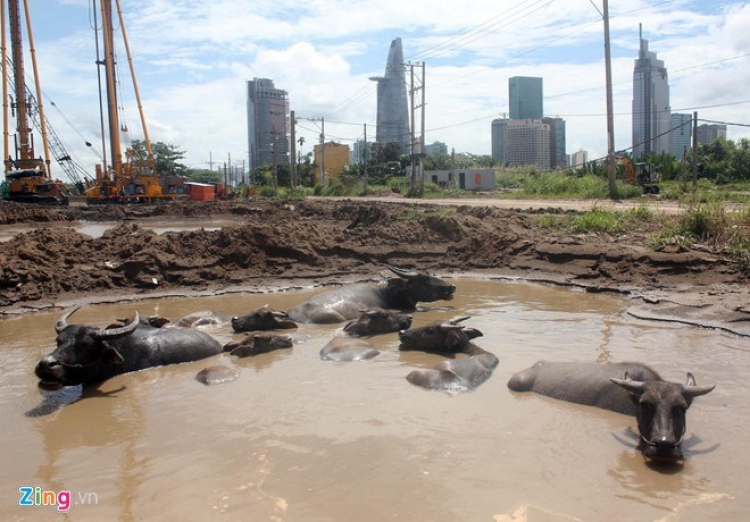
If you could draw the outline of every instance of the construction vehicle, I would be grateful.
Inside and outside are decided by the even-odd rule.
[[[87,203],[103,203],[150,202],[173,199],[175,195],[171,193],[164,193],[155,166],[155,160],[146,124],[125,29],[125,24],[119,4],[119,0],[116,0],[120,27],[123,37],[131,74],[135,96],[138,106],[148,157],[144,159],[135,159],[133,149],[127,149],[123,160],[118,109],[115,47],[113,28],[112,0],[101,0],[102,38],[105,58],[100,60],[97,42],[97,65],[104,68],[107,107],[106,112],[108,122],[110,153],[109,158],[112,163],[108,165],[105,151],[104,164],[96,166],[96,178],[92,186],[85,191]],[[106,113],[100,103],[102,114]]]
[[[24,54],[22,42],[21,15],[18,0],[8,0],[6,13],[6,1],[0,4],[0,16],[2,24],[2,57],[4,133],[5,197],[12,201],[22,202],[67,205],[69,193],[63,182],[52,178],[50,172],[50,149],[46,131],[47,127],[41,102],[36,102],[26,88],[25,81]],[[32,131],[28,120],[34,116],[38,116],[45,155],[45,159],[36,156]],[[34,49],[32,27],[27,11],[26,24],[32,60],[37,98],[41,100],[41,90]],[[9,137],[10,120],[8,102],[12,95],[13,101],[11,105],[16,117],[15,158],[10,154]],[[11,54],[12,64],[8,64],[8,58],[5,51],[5,34],[6,18],[8,23],[11,42]],[[13,94],[8,93],[9,84],[12,88]]]
[[[658,168],[651,163],[645,162],[641,162],[633,163],[627,156],[619,155],[616,158],[616,163],[623,166],[624,174],[624,178],[626,182],[635,185],[641,186],[644,194],[651,194],[655,195],[659,194],[659,183]]]

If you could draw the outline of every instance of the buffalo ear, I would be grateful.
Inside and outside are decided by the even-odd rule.
[[[464,348],[467,340],[466,336],[460,328],[453,328],[448,331],[447,336],[447,345],[452,351],[456,351],[460,349]]]
[[[692,398],[710,393],[715,387],[717,385],[703,386],[697,386],[694,377],[692,373],[688,372],[686,382],[684,388],[683,395],[687,398],[692,399]]]
[[[107,347],[104,354],[109,356],[114,364],[120,364],[124,363],[124,359],[117,349],[113,347]]]

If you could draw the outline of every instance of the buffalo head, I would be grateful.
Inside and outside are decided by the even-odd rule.
[[[55,326],[57,334],[55,350],[36,364],[35,373],[40,380],[39,386],[46,389],[55,389],[65,386],[93,383],[97,381],[102,367],[122,364],[124,359],[115,347],[110,345],[108,341],[132,334],[140,325],[140,318],[137,312],[133,321],[129,324],[116,328],[100,328],[78,325],[68,325],[67,320],[79,308],[75,308],[61,316]]]
[[[452,300],[456,287],[437,277],[415,271],[406,270],[385,264],[384,266],[401,278],[406,282],[405,288],[408,296],[413,303],[420,302],[434,302],[440,300]]]
[[[284,312],[272,310],[267,306],[264,307],[243,316],[234,316],[231,320],[232,326],[235,332],[240,332],[260,330],[288,329],[297,328],[297,324]]]
[[[401,342],[400,350],[421,350],[444,353],[468,352],[472,346],[471,340],[482,335],[480,331],[473,328],[468,328],[457,323],[469,319],[468,315],[448,321],[436,321],[425,326],[399,331],[399,338]]]
[[[641,439],[640,449],[645,457],[657,462],[675,462],[683,459],[681,446],[686,429],[686,412],[695,397],[707,394],[713,390],[715,386],[696,386],[695,379],[691,373],[687,373],[687,382],[683,385],[660,380],[648,381],[633,381],[626,372],[624,379],[610,378],[612,382],[627,391],[637,408],[636,416]]]
[[[351,321],[345,325],[343,329],[348,335],[355,336],[363,336],[394,332],[407,329],[411,326],[412,318],[410,314],[387,310],[379,309],[371,309],[363,312],[358,319]]]

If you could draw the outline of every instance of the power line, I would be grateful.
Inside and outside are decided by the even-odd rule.
[[[699,117],[698,121],[701,121],[709,123],[724,125],[735,126],[746,127],[750,127],[750,124],[738,123],[727,122],[714,120],[704,119],[700,119]]]

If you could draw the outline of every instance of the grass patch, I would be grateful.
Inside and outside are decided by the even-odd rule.
[[[572,225],[574,232],[601,232],[614,233],[629,229],[638,228],[658,222],[659,217],[644,204],[635,208],[623,211],[611,211],[596,207],[574,218]]]

